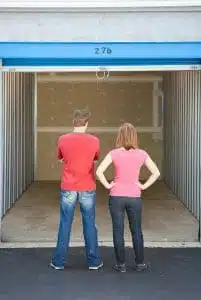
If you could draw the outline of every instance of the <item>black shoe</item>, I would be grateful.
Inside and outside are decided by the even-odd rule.
[[[136,267],[135,265],[134,269],[136,272],[140,272],[145,271],[150,269],[150,265],[148,264],[144,264],[146,263],[142,264],[136,264]]]
[[[113,270],[119,272],[125,273],[126,272],[126,268],[125,264],[117,264],[113,266]]]

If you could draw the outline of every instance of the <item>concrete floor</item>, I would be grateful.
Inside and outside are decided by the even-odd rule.
[[[38,182],[34,182],[21,198],[3,219],[2,228],[2,240],[6,242],[52,242],[56,241],[58,225],[59,207],[59,183]],[[143,226],[145,242],[192,242],[197,241],[198,225],[195,219],[167,188],[163,182],[159,182],[144,193],[143,198],[144,203],[143,218]],[[107,205],[108,200],[107,193],[102,187],[98,186],[97,209],[97,222],[99,230],[99,240],[106,242],[112,241],[112,236],[111,223]],[[77,242],[83,241],[81,222],[79,211],[79,207],[77,207],[70,241]],[[126,221],[125,232],[125,240],[131,242],[127,221]]]

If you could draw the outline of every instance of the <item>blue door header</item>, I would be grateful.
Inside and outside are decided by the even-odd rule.
[[[146,42],[128,43],[119,42],[111,43],[85,43],[43,42],[0,42],[0,58],[5,66],[79,66],[124,65],[144,65],[179,64],[201,64],[201,42],[172,42],[168,43],[164,42],[157,43],[157,42],[150,43]]]

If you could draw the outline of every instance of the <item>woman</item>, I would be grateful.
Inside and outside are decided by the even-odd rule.
[[[132,237],[133,246],[135,254],[135,271],[143,271],[148,267],[144,262],[144,244],[141,226],[141,218],[142,208],[141,191],[146,189],[152,185],[159,177],[160,173],[156,165],[145,151],[138,148],[137,134],[135,129],[132,124],[126,123],[120,127],[116,141],[116,149],[115,149],[108,153],[99,166],[96,173],[97,177],[106,189],[110,190],[109,204],[109,208],[112,220],[113,232],[113,240],[116,259],[117,264],[114,267],[115,271],[126,272],[125,258],[124,235],[124,216],[126,212]],[[151,175],[147,181],[143,184],[139,182],[140,169],[144,164],[150,171]],[[105,170],[113,163],[114,164],[115,172],[115,179],[110,183],[108,182],[104,175]]]

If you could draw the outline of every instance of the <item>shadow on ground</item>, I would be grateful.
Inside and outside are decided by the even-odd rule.
[[[146,249],[146,259],[151,263],[152,268],[149,272],[143,273],[136,273],[132,270],[133,262],[133,253],[131,249],[127,249],[127,255],[128,273],[114,273],[111,268],[114,261],[113,252],[112,248],[102,247],[101,251],[104,262],[104,268],[100,271],[87,271],[86,264],[83,248],[71,248],[69,252],[69,263],[67,268],[63,271],[56,271],[48,267],[52,249],[0,249],[0,300],[20,300],[51,300],[55,299],[64,300],[129,300],[133,299],[140,300],[175,300],[200,299],[201,291],[201,249],[164,249],[158,248]]]

